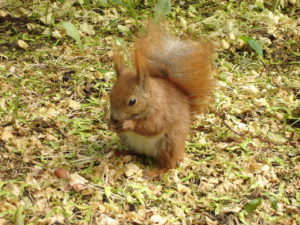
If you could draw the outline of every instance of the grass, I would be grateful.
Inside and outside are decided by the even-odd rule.
[[[156,3],[151,1],[144,4],[130,1],[102,3],[94,1],[77,2],[62,12],[55,8],[55,4],[61,7],[62,2],[45,1],[38,4],[27,2],[22,4],[18,1],[4,5],[0,11],[0,16],[7,12],[7,17],[0,17],[0,224],[221,224],[300,224],[299,209],[300,205],[299,128],[300,124],[299,97],[300,78],[299,73],[299,28],[297,24],[297,13],[300,7],[295,4],[283,4],[272,14],[272,6],[255,4],[254,2],[212,1],[194,2],[183,1],[173,4],[167,20],[176,34],[193,38],[210,39],[218,45],[218,56],[215,63],[218,86],[214,94],[214,102],[206,115],[202,115],[194,122],[186,148],[186,158],[178,168],[170,171],[160,180],[149,181],[142,178],[143,170],[154,165],[153,160],[135,156],[117,157],[111,151],[120,148],[118,139],[107,127],[109,107],[108,96],[114,77],[111,61],[113,47],[116,41],[130,46],[136,33],[146,19],[151,17]],[[58,26],[63,21],[70,21],[79,31],[82,44],[81,49],[72,37],[67,36],[65,30]],[[263,49],[263,57],[257,55],[257,49],[239,38],[245,36],[255,40]],[[59,179],[52,174],[56,168],[65,168],[70,174],[70,180]],[[52,10],[53,23],[45,25],[40,19]],[[25,49],[18,46],[18,40],[24,40],[29,46]],[[91,26],[82,27],[84,23]]]

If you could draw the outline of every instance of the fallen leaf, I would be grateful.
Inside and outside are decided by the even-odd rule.
[[[231,206],[223,207],[222,210],[223,213],[239,213],[241,211],[241,207],[238,205],[233,205]]]
[[[75,110],[79,110],[81,107],[80,103],[71,99],[69,102],[69,107]]]
[[[158,214],[155,214],[151,216],[150,219],[151,224],[157,224],[161,225],[166,223],[167,219],[166,221],[166,218],[163,217]]]
[[[178,207],[174,207],[173,211],[174,209],[174,215],[175,213],[176,217],[182,218],[186,217],[185,216],[184,210]]]
[[[191,189],[186,186],[182,184],[178,183],[177,186],[177,188],[178,192],[183,193],[190,193],[191,191]]]
[[[140,169],[137,165],[133,163],[128,163],[130,164],[126,164],[125,169],[125,173],[126,177],[130,177],[136,174],[140,171]]]
[[[259,92],[258,88],[254,85],[250,85],[242,87],[242,93],[253,96],[256,96]]]
[[[227,49],[231,46],[229,44],[226,40],[222,39],[221,41],[221,45],[223,49]]]
[[[63,38],[62,37],[61,33],[59,32],[61,31],[55,30],[52,32],[52,37],[59,39]]]
[[[88,187],[84,184],[80,183],[76,183],[72,185],[73,189],[78,192],[87,188]]]
[[[101,214],[99,218],[96,218],[96,224],[107,225],[119,225],[120,223],[119,224],[118,220],[112,218],[104,214]]]
[[[82,45],[82,43],[78,29],[70,22],[63,22],[59,24],[66,30],[68,36],[69,36],[75,40],[77,44],[77,45],[81,47]]]
[[[218,223],[217,222],[212,220],[208,217],[207,216],[205,217],[207,225],[217,225]]]
[[[0,218],[0,225],[4,225],[9,224],[9,222],[3,218]]]
[[[70,176],[70,183],[71,185],[76,184],[84,184],[88,183],[88,180],[87,180],[83,177],[76,173],[72,174]]]
[[[124,34],[126,34],[130,33],[130,31],[128,27],[127,26],[119,25],[117,27],[120,32]]]
[[[6,66],[1,64],[0,65],[0,71],[6,71]]]
[[[14,225],[24,225],[24,221],[23,208],[21,205],[17,210],[15,214],[14,223]]]
[[[70,184],[74,189],[76,191],[80,191],[86,188],[87,188],[87,186],[88,180],[87,180],[83,177],[76,173],[70,175]]]
[[[40,21],[46,25],[50,25],[51,24],[53,20],[52,19],[52,13],[50,13],[45,16],[40,17]]]
[[[266,99],[264,98],[258,98],[260,99],[255,99],[253,100],[254,104],[261,107],[262,106],[268,106],[269,105]]]
[[[244,210],[245,209],[247,213],[252,214],[253,211],[260,205],[261,205],[262,202],[260,198],[258,199],[256,199],[248,201],[244,206]]]
[[[2,132],[1,139],[1,140],[6,141],[7,141],[12,138],[14,138],[14,135],[12,134],[13,130],[14,129],[10,126],[4,128],[0,128],[0,135]]]
[[[95,35],[96,31],[95,33],[94,26],[92,25],[87,24],[89,23],[84,23],[80,25],[80,30],[85,33],[91,36]]]
[[[1,10],[0,11],[0,17],[6,17],[7,15],[7,13],[5,11]]]
[[[116,213],[120,213],[120,208],[117,204],[111,203],[104,203],[104,206],[107,211]]]
[[[141,220],[142,219],[140,215],[136,212],[129,212],[128,214],[127,212],[126,219],[136,221],[137,222]]]
[[[23,49],[27,49],[29,46],[26,42],[22,40],[18,40],[18,42],[17,42],[19,47]]]

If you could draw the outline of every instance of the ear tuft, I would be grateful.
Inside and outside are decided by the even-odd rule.
[[[137,78],[140,86],[144,88],[146,88],[146,84],[148,83],[148,77],[149,75],[148,70],[146,65],[147,63],[145,62],[146,60],[142,53],[141,55],[141,49],[137,45],[136,43],[134,51],[135,67],[137,75]]]
[[[117,74],[117,77],[119,77],[122,73],[125,68],[125,62],[123,54],[122,54],[120,49],[118,48],[115,53],[113,57],[114,66]]]

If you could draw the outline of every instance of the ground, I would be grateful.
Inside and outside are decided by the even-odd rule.
[[[96,1],[89,0],[67,1],[9,1],[0,1],[0,224],[188,224],[231,224],[282,224],[295,225],[300,223],[300,150],[299,146],[300,124],[300,43],[299,2],[295,1],[246,1],[174,1],[170,9],[169,1]],[[155,165],[152,159],[135,156],[116,156],[112,151],[121,148],[116,135],[108,129],[109,107],[108,94],[115,77],[111,61],[114,47],[117,43],[129,49],[137,32],[153,15],[157,18],[164,15],[172,31],[179,36],[212,41],[218,49],[214,64],[217,86],[208,112],[195,120],[186,147],[186,157],[179,167],[170,171],[160,179],[148,180],[143,178],[143,171]]]

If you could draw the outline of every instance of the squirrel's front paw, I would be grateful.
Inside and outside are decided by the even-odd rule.
[[[122,123],[110,123],[109,125],[109,129],[113,131],[118,133],[122,131]]]
[[[132,120],[126,120],[124,121],[122,126],[123,130],[134,130],[134,129],[136,125],[136,123]]]

